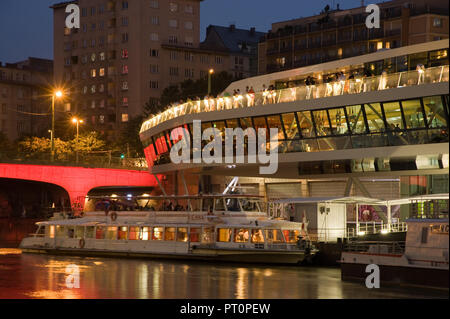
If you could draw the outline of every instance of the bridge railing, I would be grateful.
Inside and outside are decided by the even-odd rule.
[[[0,163],[11,164],[38,165],[48,165],[65,166],[76,167],[99,168],[117,169],[136,170],[140,170],[144,171],[148,170],[148,165],[145,158],[127,158],[123,159],[119,157],[88,156],[80,156],[78,161],[70,158],[66,159],[55,159],[53,162],[45,158],[30,159],[16,158],[0,158]]]
[[[269,89],[259,92],[223,96],[216,98],[206,98],[201,100],[191,101],[181,104],[173,106],[143,123],[141,133],[166,121],[183,115],[242,108],[312,99],[360,93],[427,84],[445,82],[449,82],[449,65],[442,66],[432,67],[418,71],[414,70],[368,77],[358,75],[353,78],[340,78],[324,83],[309,85],[303,85],[282,89]]]

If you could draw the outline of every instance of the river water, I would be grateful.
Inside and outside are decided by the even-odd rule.
[[[89,258],[24,254],[18,249],[0,249],[0,299],[18,298],[83,299],[137,298],[144,299],[164,298],[179,299],[223,299],[279,299],[382,298],[448,298],[448,292],[402,288],[393,288],[367,289],[363,284],[341,281],[339,268],[281,266],[264,266],[152,260],[137,259]],[[67,265],[78,265],[80,288],[68,289],[66,283],[67,275],[66,270]]]

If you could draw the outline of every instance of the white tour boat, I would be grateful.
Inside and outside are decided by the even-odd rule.
[[[137,198],[142,204],[143,200],[147,204],[138,211],[116,211],[116,209],[84,213],[82,217],[72,219],[53,217],[51,220],[37,223],[38,228],[36,233],[22,241],[20,247],[24,252],[39,253],[102,256],[167,258],[260,263],[297,264],[311,259],[317,252],[309,240],[306,230],[306,224],[268,217],[263,200],[258,196],[234,195],[202,195],[198,196],[149,196]],[[109,199],[113,204],[120,203],[120,198]],[[156,211],[153,207],[164,207]],[[124,202],[131,200],[125,197]]]

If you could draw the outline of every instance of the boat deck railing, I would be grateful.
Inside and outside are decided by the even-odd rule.
[[[367,241],[363,242],[352,242],[344,245],[343,251],[350,252],[366,253],[381,254],[385,254],[402,255],[405,250],[405,242],[391,241],[393,242],[385,241]]]
[[[144,122],[141,129],[141,133],[162,123],[180,116],[208,112],[243,108],[290,102],[360,93],[427,84],[445,82],[449,82],[449,65],[442,65],[444,66],[431,67],[419,72],[414,70],[368,77],[356,76],[352,79],[344,78],[330,82],[311,85],[303,85],[287,88],[266,90],[252,93],[236,94],[232,96],[224,94],[220,97],[216,98],[206,98],[171,106],[168,109]]]
[[[387,223],[371,221],[371,222],[350,222],[347,224],[354,224],[350,227],[347,227],[346,233],[346,237],[349,238],[360,236],[375,234],[383,234],[403,232],[407,232],[407,224],[404,222],[391,223]]]

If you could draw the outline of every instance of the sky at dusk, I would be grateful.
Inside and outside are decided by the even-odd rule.
[[[53,59],[53,32],[52,11],[49,7],[55,3],[62,2],[62,0],[0,0],[0,62],[14,62],[26,59],[30,56]],[[341,9],[356,7],[360,6],[362,0],[236,0],[204,0],[201,5],[201,39],[204,39],[206,28],[210,24],[227,26],[234,23],[239,28],[249,28],[254,26],[258,31],[267,32],[271,27],[271,23],[318,14],[325,6],[339,3]],[[382,2],[377,0],[366,1],[366,4]]]

